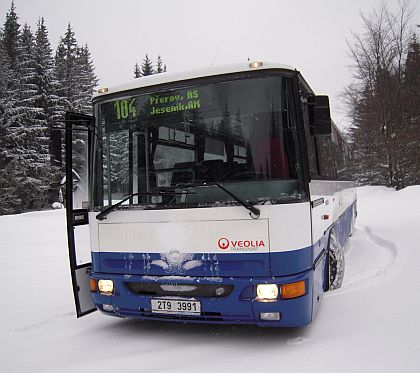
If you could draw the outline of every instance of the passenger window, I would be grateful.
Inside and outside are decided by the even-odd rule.
[[[302,109],[304,124],[306,144],[307,154],[309,166],[309,171],[311,176],[315,176],[315,177],[319,176],[318,156],[317,151],[317,144],[314,137],[311,135],[309,125],[309,114],[308,105],[304,102],[302,102]]]
[[[331,136],[321,136],[316,138],[319,164],[319,173],[321,177],[329,179],[337,179],[337,169],[335,159],[334,144],[332,142]]]

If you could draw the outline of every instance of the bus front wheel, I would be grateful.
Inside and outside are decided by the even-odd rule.
[[[330,236],[329,241],[327,258],[328,270],[328,278],[329,290],[332,290],[340,288],[343,282],[345,265],[344,251],[337,238],[334,230],[332,230]]]

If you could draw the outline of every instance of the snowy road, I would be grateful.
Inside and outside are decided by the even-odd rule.
[[[154,372],[230,372],[260,370],[267,372],[322,372],[336,370],[342,372],[418,372],[420,364],[420,270],[420,185],[397,192],[381,187],[365,187],[358,190],[359,214],[355,233],[346,248],[346,274],[343,287],[325,296],[319,313],[312,326],[306,328],[278,330],[257,328],[248,326],[184,325],[117,319],[94,313],[77,320],[74,314],[69,272],[67,266],[66,236],[63,210],[0,217],[0,277],[1,283],[0,372],[113,372],[117,371]]]

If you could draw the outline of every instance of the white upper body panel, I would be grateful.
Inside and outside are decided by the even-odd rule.
[[[250,67],[253,62],[245,62],[247,63],[232,64],[226,65],[214,66],[186,71],[170,72],[162,73],[134,79],[112,87],[106,87],[107,91],[103,93],[94,93],[93,98],[103,97],[112,94],[139,88],[158,85],[168,83],[192,79],[206,77],[242,72],[259,70],[276,69],[295,71],[295,69],[288,65],[276,63],[262,62],[262,65],[256,68]]]
[[[235,253],[240,252],[247,253],[280,252],[298,250],[311,245],[310,221],[310,211],[309,202],[304,203],[258,206],[262,215],[257,219],[252,219],[248,212],[243,206],[209,208],[159,210],[117,210],[108,215],[105,220],[99,222],[95,217],[96,213],[90,213],[92,251],[107,252],[148,252],[167,253],[174,250],[184,253],[204,252],[217,253]]]
[[[310,192],[312,202],[322,198],[324,200],[319,206],[314,208],[312,214],[312,229],[313,241],[314,243],[324,236],[325,231],[340,218],[340,217],[357,199],[356,191],[354,182],[344,181],[314,180],[309,183]],[[328,220],[324,218],[328,216]]]

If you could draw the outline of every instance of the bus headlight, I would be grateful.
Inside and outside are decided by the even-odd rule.
[[[102,279],[98,281],[98,288],[100,292],[106,295],[110,295],[112,294],[114,289],[114,285],[112,280],[102,280]]]
[[[257,296],[256,300],[259,301],[276,300],[278,297],[279,289],[278,291],[278,286],[275,284],[258,284],[256,290]]]

